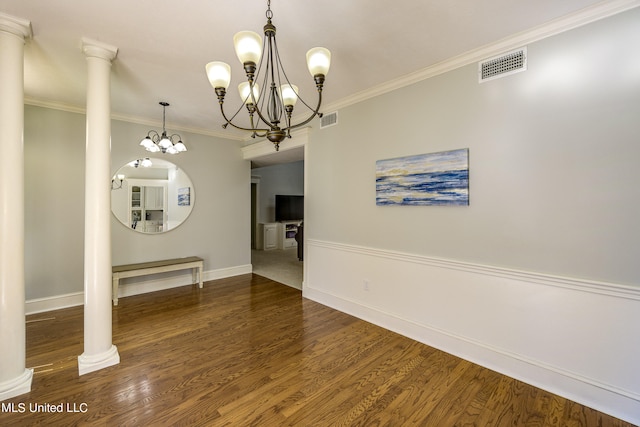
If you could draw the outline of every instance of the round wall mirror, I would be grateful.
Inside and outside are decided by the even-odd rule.
[[[185,221],[191,212],[195,199],[193,184],[184,171],[174,164],[166,160],[153,158],[139,158],[121,167],[112,178],[111,189],[111,207],[113,215],[125,226],[140,233],[160,233],[169,231],[177,227]]]

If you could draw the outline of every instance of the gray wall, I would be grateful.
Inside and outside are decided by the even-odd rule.
[[[25,153],[25,276],[27,300],[83,291],[84,206],[85,115],[69,113],[26,105],[25,110],[24,147]]]
[[[259,192],[258,222],[271,222],[275,221],[275,195],[304,195],[304,160],[295,162],[258,168],[251,170],[252,177],[260,177]]]
[[[636,367],[640,354],[637,326],[640,322],[640,200],[638,159],[640,155],[640,57],[634,49],[640,45],[640,8],[528,45],[528,71],[479,85],[475,63],[341,110],[339,125],[320,130],[314,127],[306,147],[305,166],[306,176],[305,261],[304,296],[486,367],[639,425],[640,421],[640,373]],[[470,165],[470,205],[465,207],[427,206],[375,206],[375,164],[376,160],[469,147]]]
[[[85,115],[26,105],[25,110],[25,193],[26,206],[25,233],[26,295],[27,300],[61,295],[83,291],[84,177]],[[125,227],[112,215],[112,261],[114,265],[194,255],[205,258],[205,271],[250,265],[250,163],[242,159],[238,143],[213,137],[180,132],[189,151],[176,156],[166,157],[188,174],[194,186],[195,200],[192,213],[184,224],[166,233],[155,235],[140,234]],[[112,173],[127,162],[147,155],[139,145],[139,140],[153,127],[113,120],[112,125]]]
[[[306,160],[308,185],[307,238],[397,251],[552,274],[640,286],[640,227],[639,168],[636,161],[640,156],[640,65],[638,53],[629,47],[640,45],[640,8],[528,45],[528,71],[479,85],[475,63],[341,110],[340,125],[312,132]],[[375,160],[468,147],[470,155],[470,207],[400,207],[375,205]]]

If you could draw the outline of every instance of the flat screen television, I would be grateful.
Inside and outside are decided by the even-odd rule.
[[[304,196],[298,195],[275,195],[275,218],[276,222],[287,221],[292,221],[303,220],[304,214]]]

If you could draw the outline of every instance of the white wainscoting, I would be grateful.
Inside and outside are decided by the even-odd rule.
[[[316,240],[307,240],[303,296],[478,364],[635,424],[640,423],[640,288],[535,273]]]
[[[192,283],[192,274],[190,270],[186,273],[183,273],[171,275],[167,274],[160,274],[128,279],[122,279],[119,288],[119,298],[151,292],[183,286],[188,285]],[[84,304],[84,291],[75,293],[44,298],[27,300],[25,304],[25,311],[27,315],[55,310]],[[203,282],[250,273],[252,272],[252,268],[251,264],[244,265],[207,271],[203,272]]]

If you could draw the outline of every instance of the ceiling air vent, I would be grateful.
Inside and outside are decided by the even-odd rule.
[[[323,115],[320,120],[320,129],[323,129],[328,127],[333,126],[338,124],[338,111],[330,113],[324,114]]]
[[[527,49],[525,47],[520,49],[489,59],[479,63],[478,66],[479,81],[480,83],[523,71],[527,70]]]

